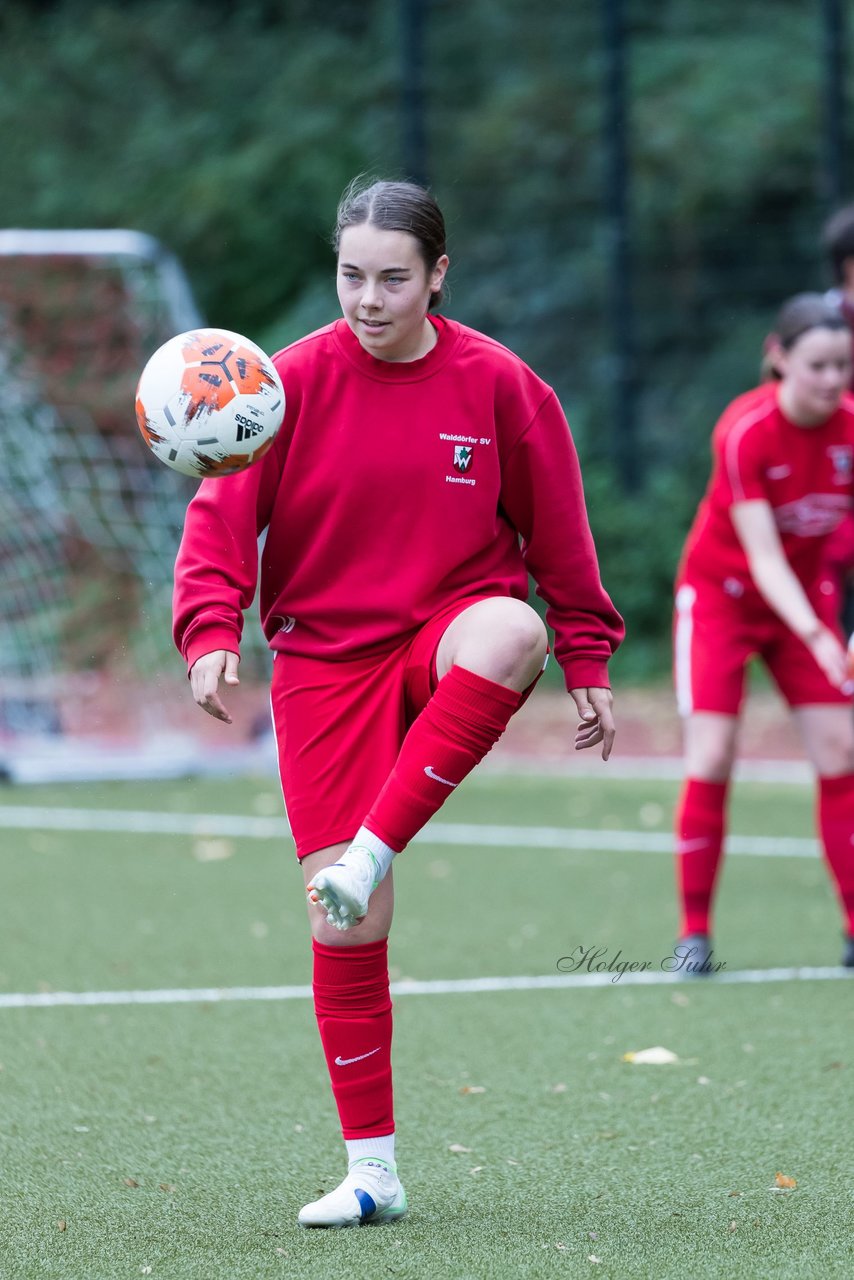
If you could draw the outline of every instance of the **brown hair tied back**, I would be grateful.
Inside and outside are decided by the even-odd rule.
[[[442,212],[431,194],[415,183],[366,179],[358,176],[346,189],[339,204],[331,244],[338,255],[341,236],[346,227],[369,224],[383,230],[406,232],[416,238],[428,275],[446,252],[446,233]],[[430,302],[431,309],[443,300],[444,290],[431,293]]]
[[[774,362],[774,348],[778,347],[786,351],[791,350],[803,335],[816,328],[824,328],[835,331],[848,329],[847,322],[838,307],[824,295],[816,292],[806,292],[794,296],[785,302],[778,313],[772,334],[765,341],[761,371],[763,379],[780,379],[781,374]]]

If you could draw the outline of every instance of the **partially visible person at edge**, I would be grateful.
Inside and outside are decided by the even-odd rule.
[[[822,247],[834,281],[833,286],[824,297],[839,310],[854,334],[854,203],[837,210],[826,223],[822,232]],[[837,587],[840,601],[839,607],[842,626],[849,638],[854,631],[854,513],[849,513],[827,540],[825,551],[825,564]],[[849,386],[854,390],[854,376]]]
[[[837,307],[854,333],[854,204],[849,204],[836,212],[826,223],[822,231],[822,246],[835,284],[825,295],[825,299]],[[854,377],[850,386],[854,389]]]
[[[287,395],[285,421],[267,457],[240,475],[204,481],[190,505],[176,568],[173,635],[188,664],[194,700],[214,718],[231,721],[219,684],[237,685],[242,616],[256,593],[258,535],[267,530],[259,565],[262,626],[274,654],[271,701],[283,791],[309,900],[315,1011],[348,1156],[348,1173],[339,1187],[301,1209],[297,1220],[306,1227],[338,1227],[397,1219],[407,1207],[395,1160],[387,938],[393,911],[392,862],[496,742],[537,681],[547,658],[547,628],[527,602],[529,572],[546,602],[556,656],[577,711],[576,750],[598,746],[607,760],[615,734],[607,662],[623,636],[622,621],[601,584],[572,437],[554,391],[499,342],[431,311],[441,301],[448,259],[442,213],[429,192],[412,183],[351,184],[340,203],[333,242],[337,257],[337,291],[343,317],[291,345],[273,357]]]
[[[762,659],[787,702],[818,780],[817,826],[829,871],[837,890],[844,918],[843,964],[854,968],[854,720],[845,646],[838,619],[838,596],[823,564],[824,544],[851,508],[854,479],[854,398],[846,390],[852,375],[852,336],[838,308],[815,292],[792,297],[780,311],[766,355],[772,366],[772,379],[732,401],[718,422],[712,438],[713,473],[684,547],[675,587],[674,668],[678,706],[684,722],[684,778],[675,818],[677,877],[682,913],[680,938],[698,973],[709,973],[712,948],[711,909],[725,833],[727,793],[734,761],[747,662],[754,655]]]

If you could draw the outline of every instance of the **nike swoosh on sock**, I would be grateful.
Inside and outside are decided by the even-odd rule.
[[[450,781],[434,772],[432,766],[426,766],[424,769],[424,773],[430,778],[451,788],[455,788],[458,784],[454,782]]]
[[[374,1055],[375,1053],[380,1051],[381,1045],[367,1053],[350,1058],[345,1059],[337,1055],[334,1061],[336,1065],[343,1066],[359,1061]]]

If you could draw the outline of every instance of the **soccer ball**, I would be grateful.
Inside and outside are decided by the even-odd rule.
[[[193,477],[219,477],[242,471],[262,457],[270,448],[284,416],[285,398],[282,383],[270,359],[258,346],[239,334],[214,328],[199,328],[173,337],[152,354],[143,370],[136,391],[136,416],[141,433],[154,455],[174,470]]]

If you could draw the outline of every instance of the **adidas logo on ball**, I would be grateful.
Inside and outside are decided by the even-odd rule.
[[[239,414],[235,414],[235,421],[237,425],[236,438],[238,442],[255,436],[263,432],[265,428],[263,423],[257,422],[244,416]]]

